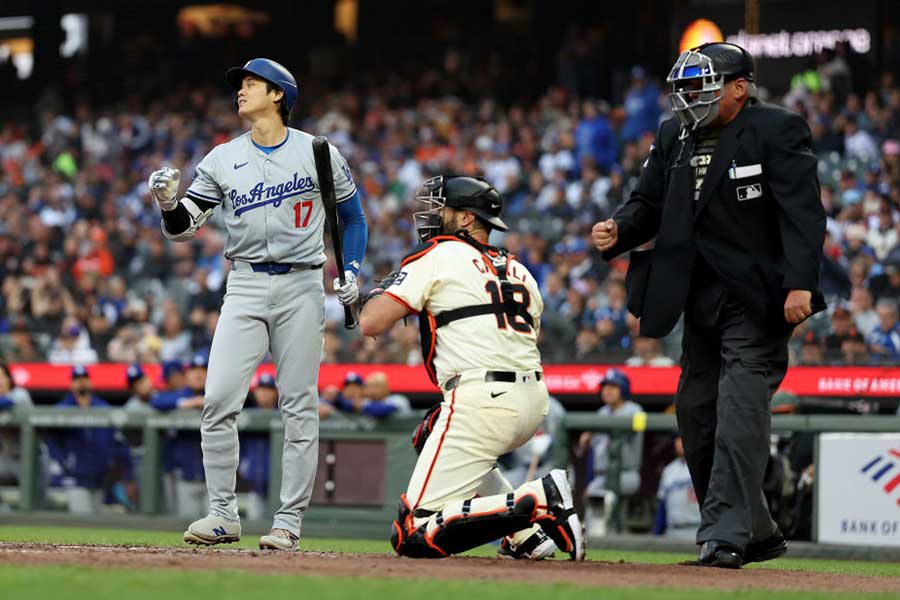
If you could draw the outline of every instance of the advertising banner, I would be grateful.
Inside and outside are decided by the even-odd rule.
[[[900,433],[892,434],[822,434],[819,439],[819,451],[816,471],[817,485],[817,520],[818,542],[824,543],[883,546],[900,546]]]
[[[900,367],[795,367],[789,369],[781,388],[802,396],[857,398],[894,398],[900,395]],[[631,379],[631,392],[639,396],[671,396],[675,393],[680,372],[679,367],[625,367],[621,365],[556,364],[544,366],[543,373],[546,384],[550,392],[557,395],[579,395],[596,394],[607,369],[614,367],[626,373]],[[392,364],[326,364],[321,366],[319,376],[319,389],[332,385],[340,387],[348,372],[355,372],[364,377],[379,370],[387,375],[392,391],[400,393],[437,393],[438,389],[429,379],[423,367]],[[71,366],[37,363],[17,363],[10,366],[16,384],[31,390],[54,391],[68,390],[71,378]],[[123,392],[127,390],[126,365],[107,363],[87,366],[94,388],[99,390]],[[161,383],[160,365],[146,364],[143,369],[155,384]],[[275,374],[274,364],[264,364],[257,369],[257,376],[264,373]]]

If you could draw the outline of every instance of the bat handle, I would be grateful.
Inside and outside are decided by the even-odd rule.
[[[345,320],[344,325],[345,329],[350,330],[355,329],[358,325],[356,317],[352,306],[344,305]],[[338,277],[339,282],[342,287],[346,284],[346,279],[345,272],[343,269],[343,261],[341,260],[337,266],[339,274]]]
[[[344,306],[345,320],[344,325],[345,329],[350,330],[355,329],[358,323],[354,314],[352,306]]]

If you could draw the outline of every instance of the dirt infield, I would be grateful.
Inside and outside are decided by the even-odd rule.
[[[66,545],[21,543],[0,543],[0,564],[37,565],[82,565],[92,567],[144,568],[194,570],[239,569],[252,572],[325,576],[500,580],[509,581],[549,583],[565,583],[585,586],[744,589],[875,592],[896,591],[897,578],[831,574],[762,569],[734,571],[679,565],[656,565],[591,561],[578,564],[564,561],[527,562],[484,558],[458,557],[442,560],[416,561],[383,554],[353,554],[316,552],[274,553],[246,550],[196,549],[148,547]]]

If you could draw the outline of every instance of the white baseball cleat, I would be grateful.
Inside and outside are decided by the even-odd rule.
[[[198,545],[213,545],[240,541],[241,533],[241,526],[239,521],[230,521],[214,515],[209,515],[192,523],[184,534],[183,538],[186,543]]]
[[[557,548],[552,539],[550,539],[544,531],[539,529],[525,540],[523,543],[517,546],[511,543],[508,537],[503,538],[501,545],[497,553],[498,558],[504,559],[523,560],[541,560],[552,557]]]
[[[258,547],[262,550],[270,550],[293,551],[297,550],[299,543],[299,537],[287,530],[279,528],[272,528],[269,534],[261,536]]]
[[[544,531],[563,552],[567,552],[572,560],[584,560],[585,556],[584,531],[580,520],[575,511],[572,490],[567,477],[566,471],[562,469],[555,469],[542,479],[546,498],[548,514],[543,517],[538,521]]]

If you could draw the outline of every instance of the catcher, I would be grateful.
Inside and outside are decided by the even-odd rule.
[[[584,559],[583,529],[574,509],[572,492],[564,470],[557,469],[514,490],[496,468],[496,459],[531,439],[548,410],[548,393],[543,380],[537,341],[543,303],[536,282],[526,268],[503,249],[487,245],[491,229],[507,230],[500,216],[502,198],[486,181],[471,177],[439,176],[426,181],[415,196],[428,208],[413,215],[421,244],[402,261],[400,272],[392,273],[368,294],[359,322],[364,335],[377,336],[411,313],[418,314],[425,366],[432,381],[443,391],[443,402],[428,415],[412,440],[420,455],[393,525],[391,542],[397,554],[415,558],[441,558],[505,537],[499,555],[514,558],[544,558],[554,551],[553,543],[575,560]]]

